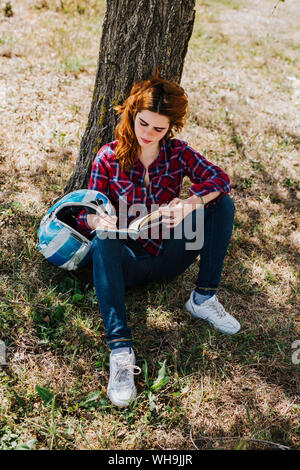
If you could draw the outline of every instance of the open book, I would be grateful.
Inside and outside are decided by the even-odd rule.
[[[122,228],[100,228],[96,229],[97,235],[104,233],[111,233],[126,234],[135,236],[139,236],[143,231],[154,228],[162,223],[162,215],[159,210],[157,210],[145,216],[140,217],[132,221],[126,229],[126,227]]]

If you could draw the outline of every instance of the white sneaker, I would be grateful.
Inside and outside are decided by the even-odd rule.
[[[135,365],[135,356],[132,348],[119,348],[112,351],[110,355],[110,374],[107,392],[110,400],[114,405],[122,407],[128,406],[130,402],[134,400],[136,396],[136,388],[134,382],[134,375],[141,373],[141,368]]]
[[[227,312],[225,310],[215,295],[198,306],[193,299],[194,290],[190,296],[189,300],[185,303],[185,308],[193,317],[201,319],[206,320],[211,323],[214,327],[223,333],[228,334],[233,334],[237,333],[240,329],[240,325],[238,321],[231,315]]]

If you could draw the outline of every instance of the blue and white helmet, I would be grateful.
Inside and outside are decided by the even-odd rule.
[[[38,241],[37,246],[42,255],[50,262],[55,265],[67,270],[75,270],[91,248],[91,241],[79,232],[76,228],[76,218],[83,209],[87,209],[91,213],[97,213],[101,214],[104,210],[108,215],[115,215],[115,210],[106,195],[94,190],[77,190],[66,195],[53,205],[42,219],[38,231]]]

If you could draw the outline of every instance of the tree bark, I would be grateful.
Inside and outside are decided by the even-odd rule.
[[[195,0],[107,0],[107,7],[104,19],[100,47],[94,91],[86,129],[81,142],[79,155],[74,172],[65,189],[65,193],[78,189],[87,188],[89,181],[92,163],[100,147],[105,144],[114,140],[114,130],[117,123],[117,116],[112,107],[126,100],[132,86],[136,81],[150,78],[156,65],[164,65],[159,74],[165,78],[180,83],[189,40],[192,33],[195,15]]]

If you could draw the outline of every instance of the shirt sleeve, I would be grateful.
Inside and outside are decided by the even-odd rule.
[[[109,177],[108,167],[107,166],[105,150],[102,147],[99,151],[93,163],[91,173],[88,189],[98,191],[106,195],[108,185]],[[80,213],[77,218],[77,227],[80,232],[85,235],[88,235],[91,229],[87,223],[87,211],[83,209]]]
[[[185,171],[185,175],[188,176],[193,184],[189,190],[191,195],[201,196],[205,196],[205,195],[215,191],[219,191],[222,193],[213,201],[216,201],[231,191],[232,186],[228,175],[219,167],[211,163],[197,151],[186,145],[183,151],[183,155]]]

